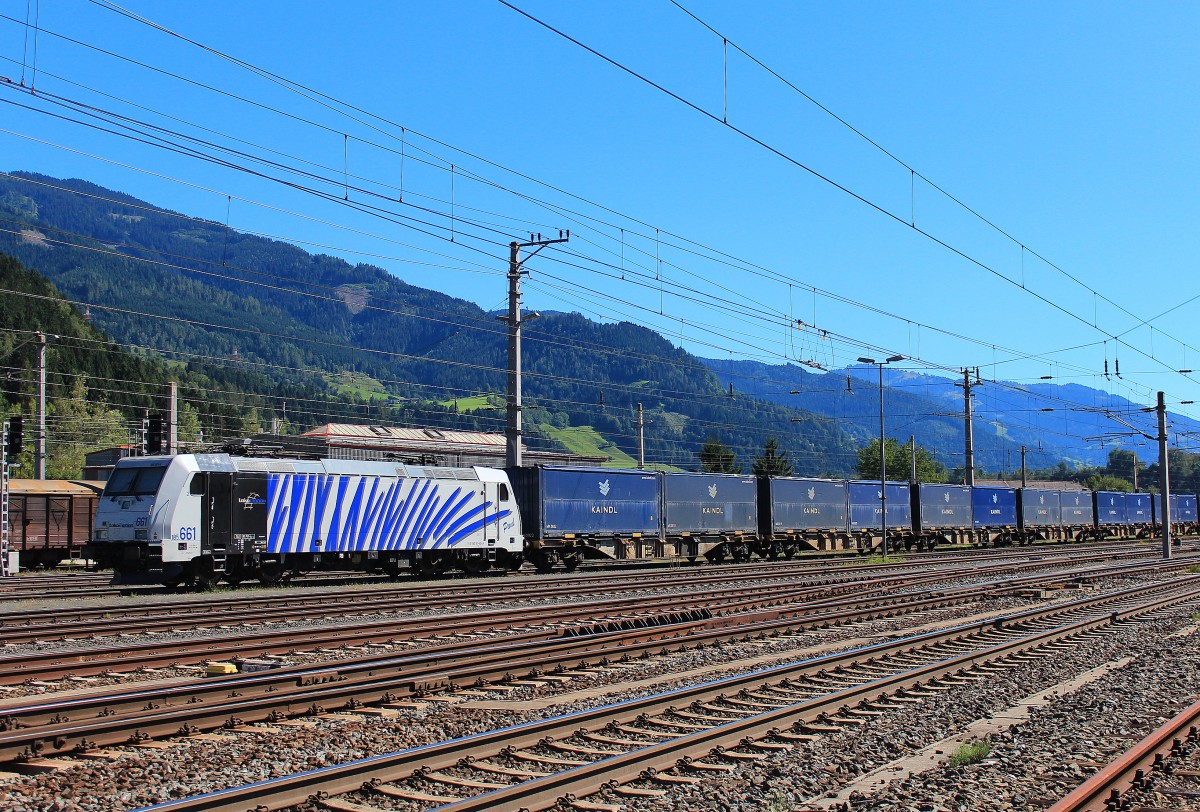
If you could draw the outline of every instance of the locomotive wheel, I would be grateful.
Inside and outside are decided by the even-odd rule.
[[[200,592],[207,592],[211,591],[215,588],[217,579],[213,576],[209,574],[198,574],[192,580],[191,585],[194,590]]]
[[[486,572],[490,567],[490,563],[486,558],[478,557],[472,557],[464,560],[461,566],[463,570],[469,574],[476,575]]]
[[[433,577],[445,574],[450,568],[450,563],[444,558],[439,556],[434,558],[425,557],[419,562],[418,566],[420,574],[425,577]]]
[[[285,577],[285,571],[281,562],[272,561],[260,564],[258,575],[258,579],[261,585],[269,587],[281,585]]]

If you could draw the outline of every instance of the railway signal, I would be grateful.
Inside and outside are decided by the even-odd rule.
[[[5,456],[11,459],[16,457],[22,453],[23,449],[23,417],[18,415],[11,418],[5,423],[4,432],[4,444]]]
[[[144,420],[145,428],[143,450],[143,455],[157,455],[164,452],[165,424],[163,416],[155,414]]]
[[[20,453],[23,447],[23,419],[20,415],[3,422],[3,439],[0,458],[0,578],[13,574],[10,557],[9,496],[9,478],[10,460]]]

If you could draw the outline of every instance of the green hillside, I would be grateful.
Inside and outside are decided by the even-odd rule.
[[[503,412],[453,405],[453,398],[504,392],[506,344],[493,316],[472,303],[406,283],[377,267],[309,253],[289,244],[227,231],[223,226],[178,215],[83,181],[16,173],[17,177],[0,179],[0,216],[25,234],[0,234],[0,248],[47,278],[70,299],[90,303],[95,326],[149,357],[212,357],[253,390],[266,379],[274,386],[300,388],[314,400],[359,401],[376,407],[356,412],[356,422],[375,421],[492,431],[503,430]],[[686,468],[698,466],[698,448],[713,434],[737,450],[744,465],[768,437],[776,436],[803,473],[845,473],[853,463],[855,440],[838,425],[804,418],[806,413],[728,392],[701,360],[675,347],[657,333],[630,323],[600,324],[573,313],[548,314],[526,329],[525,355],[528,438],[558,447],[553,429],[590,426],[627,456],[636,452],[636,404],[645,405],[647,459]],[[326,419],[318,408],[287,415],[295,428]],[[259,420],[275,416],[273,402],[260,404]]]

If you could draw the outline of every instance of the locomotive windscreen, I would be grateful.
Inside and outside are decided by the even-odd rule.
[[[106,497],[127,496],[153,496],[157,491],[166,472],[169,462],[145,465],[116,465],[111,476],[105,485],[102,496]]]

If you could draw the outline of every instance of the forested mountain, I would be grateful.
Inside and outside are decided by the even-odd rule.
[[[0,179],[0,250],[46,277],[67,299],[90,304],[91,325],[63,325],[63,335],[97,328],[147,359],[164,359],[177,368],[264,395],[293,391],[293,397],[320,404],[350,398],[371,406],[355,411],[355,420],[502,431],[504,411],[475,405],[459,410],[454,399],[471,393],[503,393],[506,345],[502,326],[475,304],[406,283],[376,266],[311,254],[289,244],[229,231],[224,226],[163,210],[81,180],[61,180],[27,173]],[[694,469],[698,452],[710,434],[734,448],[745,466],[770,436],[777,437],[800,473],[849,473],[855,461],[855,438],[840,425],[735,390],[732,395],[703,363],[654,332],[632,324],[599,324],[574,313],[547,314],[525,328],[525,395],[533,440],[557,436],[565,426],[593,426],[626,454],[637,449],[636,404],[643,403],[648,460]],[[287,414],[295,429],[336,418],[337,408],[310,406],[304,415]],[[279,415],[278,399],[248,400],[264,424]],[[166,373],[163,361],[111,377],[132,380]]]

